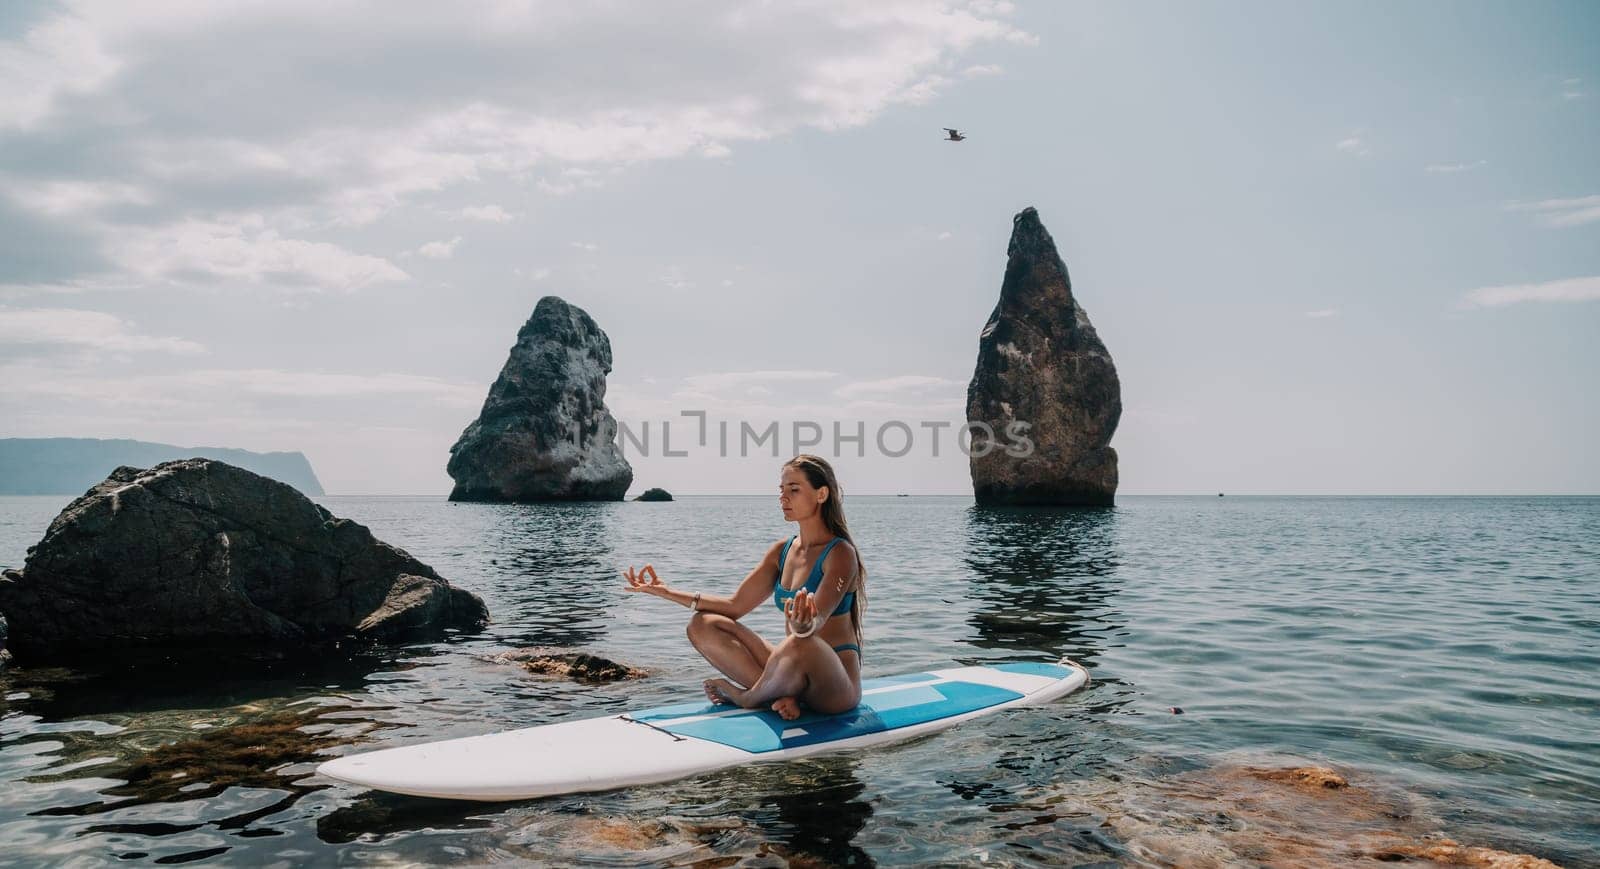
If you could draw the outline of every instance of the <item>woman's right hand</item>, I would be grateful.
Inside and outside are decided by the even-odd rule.
[[[670,590],[668,586],[662,582],[651,564],[647,564],[636,573],[632,565],[622,572],[629,585],[624,591],[647,593],[660,597]]]
[[[818,613],[815,596],[806,589],[802,588],[790,599],[785,603],[784,612],[790,628],[798,633],[803,631],[807,635],[813,632],[815,623]]]

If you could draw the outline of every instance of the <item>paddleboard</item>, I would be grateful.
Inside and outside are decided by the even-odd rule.
[[[318,774],[369,788],[414,796],[485,801],[500,801],[604,790],[667,781],[745,764],[789,760],[824,753],[857,750],[918,737],[1015,706],[1049,703],[1085,685],[1090,680],[1084,667],[1065,660],[1058,664],[1023,662],[953,668],[863,680],[863,699],[856,709],[836,715],[807,714],[788,722],[770,710],[747,710],[701,702],[664,706],[604,717],[549,724],[505,732],[412,745],[340,757],[319,765]]]

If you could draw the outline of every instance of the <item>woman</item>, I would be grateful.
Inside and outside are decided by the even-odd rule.
[[[711,703],[732,703],[744,708],[769,706],[787,721],[799,717],[801,704],[826,715],[853,709],[860,701],[861,616],[865,605],[865,577],[842,511],[840,488],[833,469],[823,458],[802,454],[787,462],[781,471],[779,501],[785,520],[799,523],[799,536],[774,543],[730,598],[670,589],[648,564],[638,574],[630,567],[624,574],[632,591],[655,595],[689,607],[693,612],[687,629],[689,641],[717,669],[728,677],[707,680],[703,685]],[[785,639],[775,647],[738,620],[770,599],[785,613]]]

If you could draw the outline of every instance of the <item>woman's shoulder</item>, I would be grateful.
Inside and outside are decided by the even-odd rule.
[[[841,537],[837,539],[835,545],[833,545],[831,554],[835,553],[839,563],[854,564],[857,559],[857,551],[852,541]]]

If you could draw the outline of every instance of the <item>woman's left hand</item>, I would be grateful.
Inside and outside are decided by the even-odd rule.
[[[785,614],[791,626],[804,626],[808,628],[813,625],[817,616],[816,597],[806,589],[801,589],[785,605]]]

